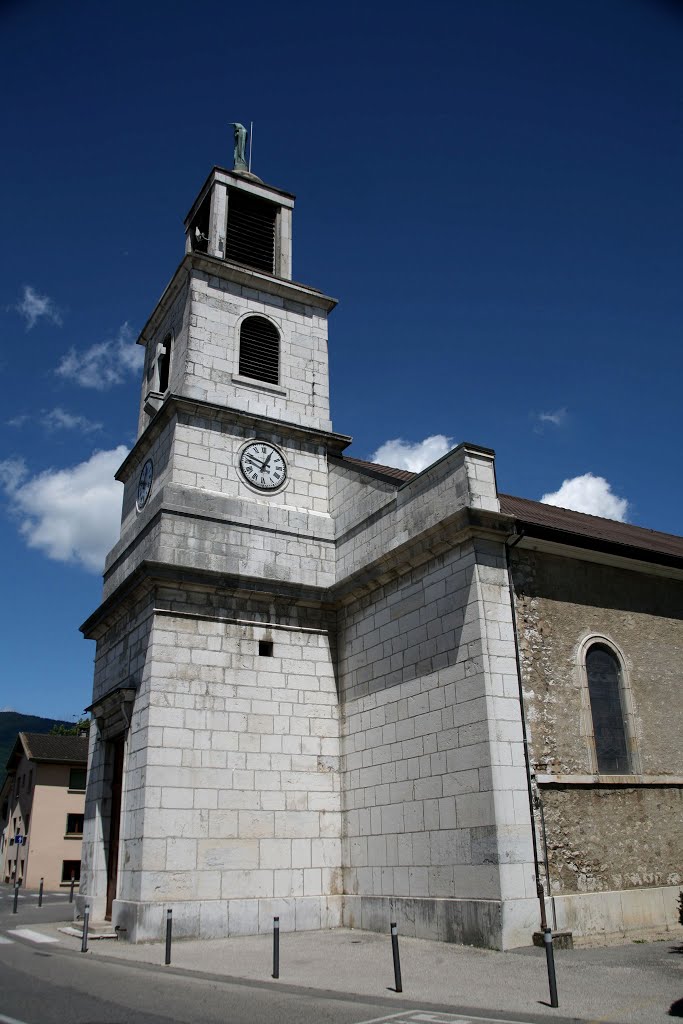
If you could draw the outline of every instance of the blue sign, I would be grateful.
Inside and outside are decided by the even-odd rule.
[[[15,837],[15,844],[18,845],[23,845],[25,837],[19,834],[18,833]]]

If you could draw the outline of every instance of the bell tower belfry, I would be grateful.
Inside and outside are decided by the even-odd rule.
[[[185,255],[138,338],[145,351],[137,440],[116,476],[124,485],[121,536],[105,562],[103,603],[81,628],[97,642],[82,885],[94,914],[118,924],[134,942],[156,936],[169,904],[190,935],[253,932],[272,914],[273,901],[288,900],[301,928],[326,926],[341,921],[341,823],[338,704],[330,645],[331,613],[324,597],[334,580],[334,532],[328,497],[328,455],[341,452],[351,440],[330,430],[326,320],[336,300],[292,280],[292,194],[265,184],[247,170],[236,146],[236,169],[213,168],[185,219]]]

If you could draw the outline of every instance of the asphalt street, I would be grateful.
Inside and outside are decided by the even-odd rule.
[[[163,943],[135,947],[113,941],[92,941],[88,954],[79,952],[80,940],[63,935],[56,922],[70,922],[72,909],[62,894],[46,895],[43,908],[27,893],[14,916],[11,895],[3,888],[0,892],[0,1024],[155,1024],[159,1022],[248,1024],[273,1021],[282,1024],[488,1024],[545,1024],[549,1021],[618,1024],[669,1019],[667,1008],[680,989],[683,944],[676,941],[562,953],[558,958],[562,981],[561,1009],[552,1010],[539,994],[540,951],[531,949],[502,954],[404,939],[409,995],[391,990],[385,936],[356,932],[293,934],[287,937],[284,981],[269,978],[267,936],[203,943],[187,940],[174,943],[173,965],[163,966]],[[605,994],[582,1003],[577,995],[594,979]],[[515,979],[518,991],[528,991],[523,1003],[515,996]],[[468,988],[464,972],[479,980]],[[469,1001],[476,991],[483,997],[480,1003]]]

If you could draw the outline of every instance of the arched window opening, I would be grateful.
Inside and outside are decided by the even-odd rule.
[[[587,651],[585,660],[598,770],[599,774],[627,774],[631,771],[621,694],[622,684],[620,664],[616,656],[605,644],[593,644]]]
[[[158,391],[162,394],[168,390],[170,373],[171,348],[172,342],[171,334],[168,334],[159,347],[157,359]]]
[[[270,321],[261,316],[250,316],[243,321],[240,330],[239,375],[277,385],[279,382],[279,356],[280,340],[278,331]]]

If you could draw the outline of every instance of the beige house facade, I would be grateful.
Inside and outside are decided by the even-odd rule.
[[[77,885],[80,877],[87,757],[87,738],[21,732],[18,737],[7,765],[7,774],[2,793],[2,833],[0,837],[0,852],[3,879],[7,884],[17,881],[26,889],[38,889],[42,878],[45,889],[54,890],[70,885],[72,873]]]
[[[465,441],[418,475],[347,457],[351,438],[331,428],[328,375],[328,320],[337,300],[292,279],[292,196],[248,173],[214,168],[186,218],[186,253],[138,339],[145,352],[137,441],[116,475],[124,486],[121,535],[105,562],[103,603],[81,628],[96,646],[80,901],[134,942],[158,938],[169,906],[179,935],[215,937],[268,930],[276,913],[288,930],[352,925],[382,931],[395,919],[403,934],[503,948],[528,944],[543,914],[580,938],[667,930],[675,925],[680,846],[680,690],[683,679],[683,540],[558,510],[498,493],[494,451]],[[645,821],[651,843],[636,849]]]

